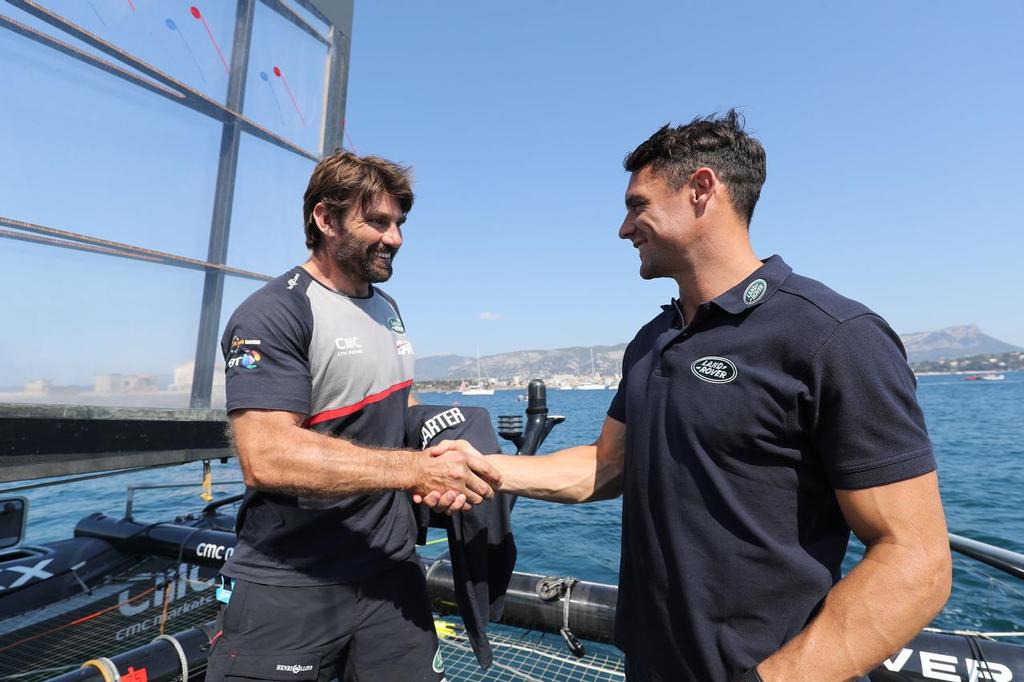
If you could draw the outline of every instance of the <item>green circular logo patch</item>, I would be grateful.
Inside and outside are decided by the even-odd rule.
[[[397,333],[404,334],[405,330],[403,323],[399,319],[395,318],[389,318],[388,323],[390,329]]]
[[[743,298],[745,304],[750,305],[754,304],[762,298],[767,288],[767,284],[765,280],[760,278],[751,282],[744,291]]]

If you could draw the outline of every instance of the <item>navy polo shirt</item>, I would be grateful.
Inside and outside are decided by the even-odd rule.
[[[676,301],[640,330],[625,352],[622,382],[607,414],[626,425],[622,546],[616,641],[643,680],[726,681],[770,655],[805,627],[837,580],[850,535],[833,490],[878,486],[934,471],[935,461],[915,392],[916,382],[899,338],[877,314],[815,281],[796,274],[776,255],[737,286],[701,307],[686,325]]]

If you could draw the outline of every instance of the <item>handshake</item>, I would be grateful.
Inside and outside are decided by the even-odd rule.
[[[449,515],[458,511],[469,511],[473,505],[481,503],[484,498],[491,498],[501,485],[501,473],[495,465],[465,440],[444,440],[436,445],[426,449],[416,461],[416,485],[409,488],[414,502]]]

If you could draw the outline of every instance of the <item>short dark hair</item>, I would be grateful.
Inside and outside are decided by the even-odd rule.
[[[364,210],[382,194],[394,196],[398,201],[404,217],[411,210],[414,200],[414,194],[411,188],[411,172],[409,168],[379,157],[371,156],[362,157],[350,152],[338,150],[333,154],[322,159],[314,169],[304,196],[303,212],[306,247],[315,251],[322,241],[322,235],[315,222],[313,211],[316,203],[323,203],[334,218],[343,219],[345,213],[358,202]]]
[[[673,128],[666,124],[624,158],[624,169],[632,173],[650,165],[653,172],[662,175],[673,190],[681,188],[695,171],[702,167],[711,168],[728,187],[734,210],[749,224],[763,184],[766,178],[766,155],[762,144],[743,130],[744,117],[733,108],[723,116],[711,115],[693,119],[690,123]]]

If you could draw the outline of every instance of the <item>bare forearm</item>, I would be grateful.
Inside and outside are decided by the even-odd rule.
[[[417,481],[417,458],[424,457],[421,453],[409,451],[376,449],[356,445],[350,442],[295,427],[264,445],[258,456],[242,457],[247,484],[261,489],[311,497],[331,497],[393,489],[408,489]]]
[[[501,490],[536,499],[556,502],[571,503],[584,502],[616,497],[621,491],[619,473],[608,466],[602,466],[594,444],[569,448],[549,455],[528,457],[496,455],[488,458],[502,471]]]
[[[766,682],[801,680],[811,681],[856,679],[866,674],[883,660],[896,652],[936,615],[948,598],[950,581],[948,554],[930,555],[922,549],[885,542],[872,545],[858,565],[830,592],[820,613],[806,629],[777,652],[757,666],[759,673]]]

